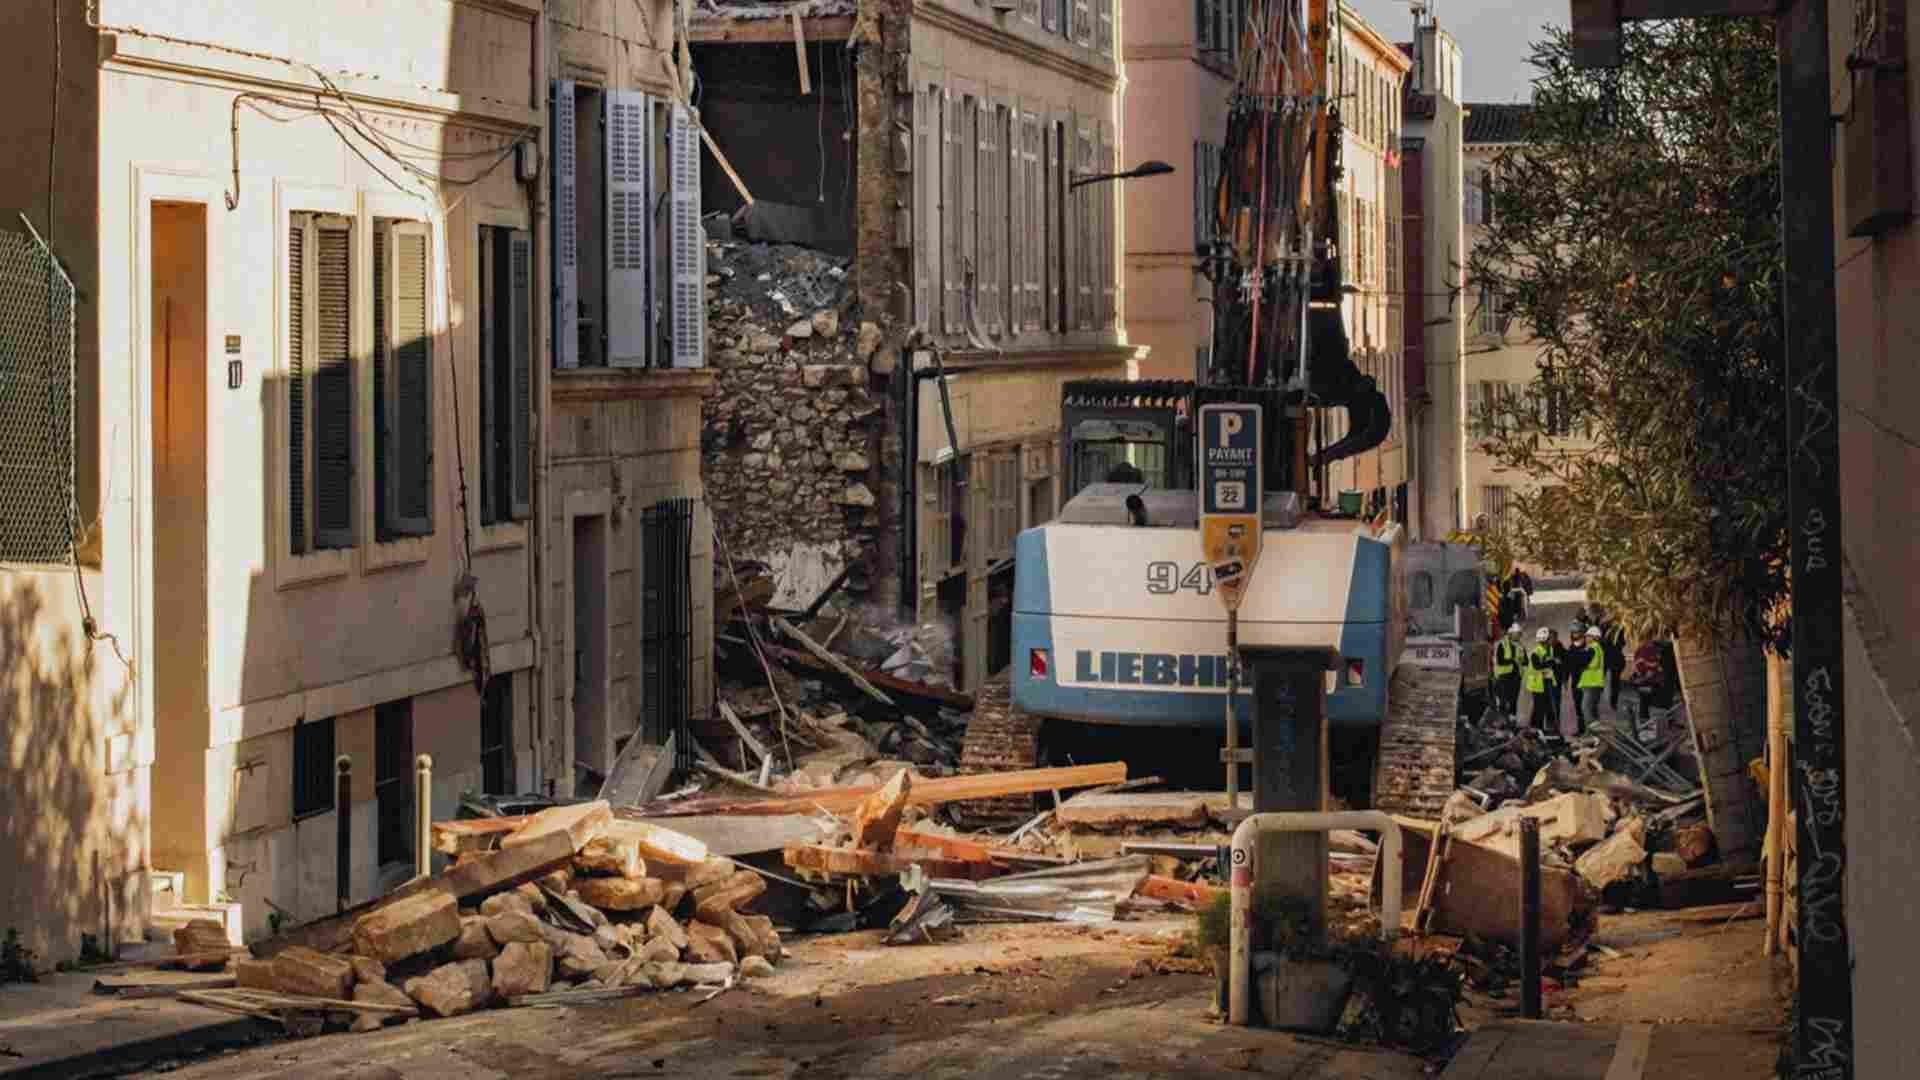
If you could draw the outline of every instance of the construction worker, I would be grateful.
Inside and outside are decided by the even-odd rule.
[[[1624,628],[1606,613],[1597,610],[1599,622],[1599,644],[1605,656],[1605,666],[1608,688],[1608,709],[1617,715],[1621,688],[1627,663],[1626,646],[1627,642]]]
[[[1571,685],[1572,679],[1567,667],[1568,648],[1560,637],[1560,631],[1556,628],[1548,628],[1548,644],[1556,677],[1548,686],[1548,693],[1551,700],[1554,734],[1560,734],[1563,700],[1562,689]]]
[[[1531,697],[1531,724],[1543,732],[1557,733],[1557,713],[1559,676],[1554,653],[1550,643],[1550,631],[1543,627],[1536,632],[1536,646],[1526,655],[1524,667],[1526,688]]]
[[[1492,670],[1497,703],[1509,722],[1517,718],[1517,705],[1521,679],[1520,669],[1524,659],[1520,625],[1515,623],[1508,627],[1504,637],[1495,644]]]
[[[1589,724],[1596,721],[1600,701],[1604,695],[1606,680],[1606,659],[1596,630],[1576,624],[1571,633],[1571,647],[1568,651],[1565,668],[1568,680],[1574,691],[1573,704],[1577,733],[1585,735]]]

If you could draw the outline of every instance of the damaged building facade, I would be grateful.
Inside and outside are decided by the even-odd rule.
[[[22,105],[0,124],[6,338],[0,376],[0,419],[0,863],[27,868],[0,884],[0,919],[45,966],[75,957],[86,934],[103,946],[138,938],[171,909],[211,917],[246,938],[371,897],[416,871],[415,760],[431,758],[431,814],[449,818],[465,793],[570,793],[607,767],[626,735],[670,733],[707,707],[707,549],[697,449],[704,367],[696,138],[673,69],[670,0],[390,0],[376,20],[339,19],[324,5],[263,1],[242,20],[190,0],[35,0],[7,6],[0,27],[32,47],[7,76]]]
[[[1114,182],[1073,183],[1120,170],[1118,8],[1114,0],[1026,0],[988,5],[966,0],[817,0],[805,5],[732,3],[703,7],[690,32],[703,116],[719,145],[704,171],[707,205],[730,212],[713,245],[710,358],[719,389],[705,412],[707,483],[723,541],[781,576],[781,601],[805,603],[844,569],[876,619],[940,624],[953,634],[953,684],[973,688],[1007,663],[1014,535],[1053,516],[1070,491],[1076,463],[1062,460],[1061,386],[1072,379],[1129,377],[1139,351],[1126,343],[1118,268],[1119,192]]]

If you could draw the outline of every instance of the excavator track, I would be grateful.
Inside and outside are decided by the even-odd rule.
[[[1456,789],[1457,719],[1461,672],[1417,667],[1409,662],[1400,664],[1389,691],[1389,708],[1377,751],[1372,801],[1374,808],[1395,814],[1437,820],[1445,803]]]
[[[975,705],[963,744],[960,768],[963,773],[1012,771],[1036,768],[1040,763],[1041,718],[1027,714],[1011,701],[1010,674],[1005,670],[984,683],[975,693]],[[1020,795],[955,803],[956,810],[971,824],[1022,824],[1035,813],[1035,795]]]

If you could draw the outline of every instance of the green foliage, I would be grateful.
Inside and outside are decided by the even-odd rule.
[[[1513,314],[1543,345],[1543,369],[1536,395],[1500,409],[1490,449],[1502,464],[1547,478],[1540,492],[1517,496],[1494,552],[1590,572],[1588,591],[1639,636],[1723,637],[1740,631],[1774,641],[1769,615],[1784,596],[1787,536],[1784,361],[1781,337],[1779,205],[1775,45],[1771,25],[1759,20],[1681,20],[1627,26],[1622,68],[1576,70],[1567,33],[1553,30],[1531,58],[1538,71],[1529,140],[1497,160],[1496,218],[1473,254],[1470,274],[1505,297]],[[1596,452],[1573,455],[1549,436],[1548,396],[1592,429]]]
[[[17,928],[9,927],[0,941],[0,984],[11,982],[38,982],[38,975],[34,964],[36,953],[22,944]]]

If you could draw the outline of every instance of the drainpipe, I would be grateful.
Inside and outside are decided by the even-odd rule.
[[[1335,829],[1372,830],[1382,833],[1376,859],[1383,867],[1381,929],[1382,940],[1391,941],[1399,934],[1402,898],[1402,831],[1397,821],[1382,811],[1256,813],[1243,820],[1234,833],[1231,844],[1231,920],[1230,925],[1229,1024],[1248,1027],[1251,1013],[1252,888],[1258,872],[1256,842],[1260,835],[1271,832],[1327,832]]]
[[[912,358],[917,344],[922,342],[922,334],[916,331],[902,348],[899,370],[903,375],[901,409],[902,421],[900,526],[901,530],[900,603],[917,624],[919,595],[917,518],[918,490],[917,458],[919,435],[919,387],[927,378],[938,378],[942,412],[951,453],[957,455],[957,435],[941,349],[930,349],[933,365],[925,369],[914,369]]]

